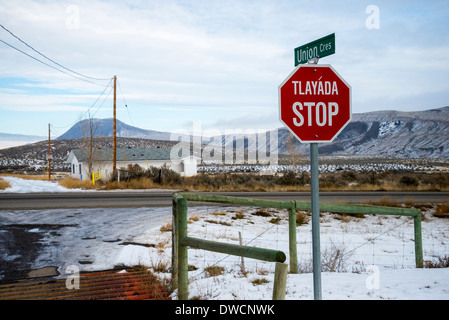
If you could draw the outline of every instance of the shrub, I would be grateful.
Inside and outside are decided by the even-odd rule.
[[[437,261],[424,261],[424,267],[427,268],[448,268],[449,266],[449,256],[445,255],[447,256],[441,257],[437,257]]]
[[[276,217],[269,220],[269,222],[273,224],[278,224],[281,219],[282,218]]]
[[[180,184],[182,181],[180,174],[176,172],[171,169],[165,164],[160,168],[152,166],[147,170],[146,175],[150,177],[153,181],[154,182],[160,184]]]
[[[399,183],[405,186],[418,186],[419,182],[417,178],[412,176],[408,176],[402,176],[399,181]]]
[[[435,210],[434,216],[437,217],[441,217],[445,218],[449,217],[449,205],[445,204],[438,204]]]
[[[342,177],[344,180],[352,182],[357,180],[357,176],[356,176],[355,172],[351,171],[345,171],[342,173]]]
[[[172,222],[167,222],[165,225],[161,226],[160,231],[163,232],[171,232],[172,230]]]
[[[310,217],[309,216],[306,212],[300,211],[296,213],[296,226],[300,226],[306,224],[310,221]]]
[[[449,187],[449,174],[439,173],[437,174],[433,174],[425,175],[422,180],[422,183],[427,185],[432,186],[435,188],[445,188]]]
[[[254,285],[261,285],[267,283],[269,283],[269,281],[264,278],[257,278],[252,280],[251,279],[251,283]]]
[[[260,209],[252,213],[252,215],[266,217],[270,217],[272,216],[270,212],[268,212],[266,208],[261,208],[263,209]]]
[[[220,275],[224,273],[224,268],[220,266],[210,266],[205,268],[206,275],[209,277],[212,277]]]
[[[296,175],[297,174],[293,171],[287,171],[287,172],[283,174],[283,176],[279,178],[278,183],[281,185],[287,185],[289,186],[298,185],[300,182]]]
[[[334,174],[328,174],[324,176],[319,178],[319,180],[320,188],[327,189],[343,188],[347,186],[347,182],[340,177]]]

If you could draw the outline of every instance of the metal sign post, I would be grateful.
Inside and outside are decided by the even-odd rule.
[[[321,265],[320,242],[320,227],[319,204],[319,181],[318,174],[319,176],[318,167],[318,143],[310,143],[310,153],[311,175],[311,195],[312,217],[312,246],[313,268],[314,300],[322,300],[321,279]]]
[[[320,225],[319,208],[319,194],[318,143],[325,143],[332,142],[335,138],[351,120],[351,86],[329,65],[318,65],[318,60],[323,57],[335,53],[335,33],[294,49],[295,51],[295,68],[279,87],[279,110],[280,120],[301,143],[310,143],[311,183],[312,227],[313,271],[314,300],[321,300],[322,296],[321,283]]]

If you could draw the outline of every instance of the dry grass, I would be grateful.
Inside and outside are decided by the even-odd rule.
[[[96,181],[94,187],[91,180],[81,180],[69,177],[59,181],[59,184],[64,187],[68,188],[95,189],[107,190],[128,189],[150,189],[161,188],[161,186],[156,184],[149,178],[143,178],[135,179],[128,181],[115,181],[105,182],[101,180]]]
[[[449,266],[449,256],[445,255],[447,256],[440,257],[436,257],[434,261],[424,261],[424,268],[448,268]]]
[[[139,283],[139,287],[143,289],[146,293],[151,295],[155,300],[168,300],[172,299],[168,296],[172,293],[173,289],[171,286],[171,282],[166,278],[162,279],[158,277],[145,266],[140,264],[132,267],[132,270],[136,272],[142,272],[145,276],[145,280]],[[153,268],[157,268],[165,271],[166,273],[167,267],[164,263],[158,264],[156,265],[152,265]]]
[[[374,205],[379,206],[398,207],[402,207],[401,203],[398,202],[393,200],[392,199],[390,196],[383,196],[381,199],[377,200],[371,200],[366,202],[362,202],[362,204]]]
[[[244,219],[245,217],[245,215],[243,213],[237,212],[235,214],[231,219],[235,220],[240,219]]]
[[[97,188],[108,190],[117,189],[173,189],[187,191],[232,191],[236,192],[253,191],[310,191],[310,180],[305,173],[264,176],[251,173],[211,174],[200,173],[192,177],[181,177],[159,181],[153,177],[142,176],[129,179],[125,181],[98,182]],[[320,174],[320,190],[325,191],[426,191],[449,190],[449,174],[443,173],[425,175],[421,174],[381,173],[374,175],[370,173],[357,173],[349,171]],[[76,184],[74,187],[83,187]]]
[[[252,213],[252,215],[266,217],[271,217],[272,215],[269,211],[268,213],[268,209],[264,208],[263,208],[261,209],[260,209]]]
[[[211,214],[209,215],[220,216],[225,216],[226,214],[226,212],[220,211],[216,212],[209,213]]]
[[[300,226],[306,224],[310,221],[310,214],[306,212],[302,211],[297,211],[296,216],[296,226]]]
[[[7,188],[11,187],[10,183],[0,178],[0,190],[3,190]]]
[[[269,281],[264,278],[257,278],[253,280],[250,282],[254,285],[263,285],[261,284],[269,283]]]
[[[163,232],[171,232],[172,230],[172,222],[167,222],[165,225],[161,226],[160,231]]]
[[[75,189],[95,189],[95,188],[90,180],[81,180],[69,177],[59,181],[60,185],[66,188]]]
[[[142,178],[134,179],[127,181],[119,181],[121,182],[116,181],[108,182],[102,187],[106,190],[121,189],[150,189],[161,188],[161,185],[159,185],[153,182],[153,180],[149,178],[144,177]]]
[[[434,216],[437,217],[449,218],[449,205],[447,204],[439,204],[438,206],[437,204],[435,211]]]
[[[214,224],[218,224],[226,226],[231,226],[232,224],[232,223],[220,220],[221,221],[210,220],[212,219],[207,219],[203,221],[205,221],[205,222]]]
[[[205,272],[208,277],[212,277],[216,276],[221,275],[224,273],[224,268],[220,266],[209,266],[205,268]]]
[[[169,273],[171,268],[171,261],[163,260],[164,259],[160,259],[156,262],[152,261],[151,264],[151,268],[152,268],[154,272],[165,273]]]
[[[199,217],[196,215],[195,214],[191,215],[188,219],[188,222],[186,223],[190,224],[191,223],[199,220]]]

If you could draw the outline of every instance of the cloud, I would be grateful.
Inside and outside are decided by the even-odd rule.
[[[88,96],[72,95],[46,95],[44,96],[40,95],[37,99],[36,96],[25,94],[20,94],[16,93],[12,94],[8,94],[0,93],[0,99],[2,103],[1,109],[18,112],[27,112],[31,111],[36,112],[71,112],[75,111],[77,112],[86,111],[87,109],[86,105],[84,104],[86,100],[91,100],[92,97]]]
[[[0,16],[2,23],[23,39],[59,63],[85,75],[106,78],[117,75],[119,84],[117,100],[122,108],[126,101],[136,124],[149,129],[167,130],[168,121],[161,122],[155,119],[172,119],[173,127],[200,118],[208,126],[225,126],[235,124],[251,126],[259,122],[269,124],[271,115],[277,117],[277,87],[293,69],[293,48],[331,33],[336,32],[336,54],[323,59],[321,63],[331,63],[353,87],[354,110],[363,111],[395,101],[398,109],[407,107],[406,96],[412,93],[424,96],[431,91],[443,91],[449,89],[445,77],[447,71],[448,33],[444,27],[448,11],[445,1],[434,1],[430,4],[400,1],[378,1],[380,16],[380,30],[368,30],[365,26],[367,2],[348,3],[339,1],[243,1],[239,0],[213,1],[200,0],[192,1],[159,0],[147,1],[51,1],[41,2],[23,0],[19,2],[5,1],[0,4]],[[5,100],[0,100],[0,110],[11,109],[26,111],[40,109],[50,111],[65,110],[67,117],[75,118],[94,102],[103,88],[67,76],[32,60],[0,43],[0,77],[23,78],[24,85],[0,86],[0,92]],[[0,29],[0,38],[29,52],[22,44]],[[251,112],[261,118],[256,121]],[[95,81],[104,86],[108,82]]]

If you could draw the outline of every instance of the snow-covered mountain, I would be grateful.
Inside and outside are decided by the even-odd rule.
[[[57,138],[60,139],[77,139],[89,136],[90,127],[92,127],[93,136],[98,137],[108,137],[113,136],[113,121],[112,117],[107,119],[100,119],[82,120],[78,122],[62,135]],[[170,140],[170,133],[138,128],[127,124],[119,120],[116,120],[116,127],[117,137],[123,137],[156,140]],[[92,125],[88,122],[92,120]]]
[[[382,111],[354,114],[351,122],[332,143],[320,144],[319,153],[324,155],[367,156],[377,156],[407,158],[440,158],[449,159],[449,147],[447,143],[449,139],[449,107],[414,112]],[[170,141],[170,133],[143,129],[131,126],[117,120],[117,137],[124,137],[159,140]],[[239,145],[236,141],[240,139],[240,145],[253,150],[257,147],[255,135],[235,136],[222,136],[204,139],[202,143],[225,146],[230,144]],[[289,132],[286,128],[281,127],[271,133],[278,135],[278,146],[271,149],[281,154],[288,154],[292,148],[288,141]],[[113,136],[112,119],[94,119],[94,136]],[[87,119],[79,122],[57,139],[76,139],[84,137],[83,130],[87,125]],[[309,153],[309,145],[300,143],[294,139],[293,144],[297,153],[305,154]]]
[[[379,156],[405,158],[440,158],[449,159],[449,107],[416,112],[381,111],[353,114],[353,119],[332,143],[319,145],[319,154],[330,155]],[[286,129],[279,129],[279,149],[281,153],[287,149],[287,140],[288,133]],[[308,153],[308,145],[296,143],[297,152]]]
[[[328,157],[351,156],[359,158],[380,159],[400,158],[405,159],[443,159],[445,163],[449,158],[449,107],[444,107],[418,112],[381,111],[367,113],[353,114],[353,119],[332,143],[319,145],[319,151],[320,157]],[[0,168],[45,168],[48,149],[48,141],[44,141],[12,148],[0,149]],[[122,148],[131,147],[150,147],[161,146],[166,147],[175,145],[178,141],[170,141],[170,133],[141,129],[117,121],[118,146]],[[83,130],[86,123],[79,122],[56,140],[52,140],[53,165],[58,169],[63,169],[67,166],[64,162],[67,156],[67,152],[74,148],[80,148],[85,144]],[[269,133],[277,136],[278,144],[271,148],[271,152],[287,155],[293,149],[297,155],[307,155],[310,149],[308,144],[301,144],[295,138],[289,143],[290,132],[285,128],[280,128]],[[242,137],[237,135],[238,144],[235,137],[225,136],[203,139],[203,145],[228,146],[237,146],[244,145],[245,149],[253,150],[257,147],[255,135],[247,135]],[[94,129],[94,135],[98,136],[95,143],[95,148],[112,148],[112,119],[95,119]]]

